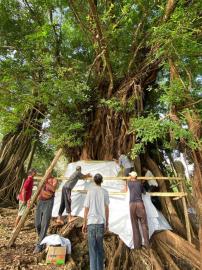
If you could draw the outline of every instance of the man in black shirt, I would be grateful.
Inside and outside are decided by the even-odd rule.
[[[71,222],[72,219],[71,214],[71,191],[74,187],[80,178],[81,179],[86,179],[87,177],[91,177],[91,175],[89,173],[85,175],[81,173],[81,166],[77,166],[75,171],[69,178],[69,179],[64,185],[62,189],[62,193],[60,206],[58,214],[57,223],[62,224],[64,224],[64,222],[62,219],[62,215],[66,207],[66,211],[68,214],[68,222]]]
[[[134,250],[135,249],[140,248],[142,244],[142,240],[139,228],[138,220],[140,222],[142,230],[144,241],[144,245],[145,247],[149,247],[149,237],[147,219],[145,208],[142,198],[143,188],[141,181],[137,179],[137,173],[134,171],[128,174],[130,175],[130,179],[128,182],[128,186],[130,193],[130,215],[133,233]]]

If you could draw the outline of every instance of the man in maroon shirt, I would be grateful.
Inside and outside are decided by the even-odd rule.
[[[36,171],[35,169],[31,169],[28,174],[28,176],[24,183],[23,184],[22,188],[18,197],[19,201],[19,208],[17,217],[16,218],[14,231],[17,226],[26,208],[29,207],[30,203],[31,195],[32,195],[33,183],[34,179],[32,178],[36,175]]]
[[[34,253],[38,253],[42,251],[43,247],[44,246],[40,245],[41,242],[45,237],[47,233],[49,225],[51,220],[53,204],[54,204],[54,199],[55,193],[57,186],[57,179],[56,179],[50,174],[47,178],[45,183],[39,195],[38,200],[35,217],[35,225],[38,236],[38,242],[34,250]]]

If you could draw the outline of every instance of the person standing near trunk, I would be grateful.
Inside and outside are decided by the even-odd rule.
[[[59,210],[58,214],[57,223],[62,224],[64,224],[64,222],[62,218],[62,215],[65,209],[68,214],[68,222],[71,222],[72,218],[71,213],[71,192],[74,187],[80,178],[81,179],[85,179],[92,176],[89,173],[85,175],[81,173],[81,166],[77,166],[76,169],[76,170],[69,178],[69,179],[64,185],[62,189],[61,201]]]
[[[118,162],[119,166],[123,167],[124,169],[124,176],[129,176],[129,173],[134,170],[134,161],[131,160],[130,157],[127,156],[127,155],[119,153],[120,156],[119,157]]]
[[[82,229],[83,234],[88,233],[88,242],[90,261],[90,270],[104,270],[104,251],[103,246],[104,230],[108,230],[109,210],[109,196],[108,191],[101,187],[101,185],[103,178],[101,174],[95,174],[94,179],[95,184],[88,192],[85,200],[84,207],[84,221]]]
[[[160,191],[157,181],[154,179],[149,179],[151,180],[147,180],[143,182],[144,189],[148,192],[158,192]],[[159,197],[157,196],[152,196],[151,199],[152,202],[156,208],[160,211],[162,211],[162,205]],[[145,177],[154,177],[154,176],[150,170],[148,170],[145,166],[144,168],[143,166],[142,171],[145,175]]]
[[[133,171],[129,173],[130,177],[130,179],[128,182],[128,186],[130,193],[130,215],[133,234],[133,238],[134,248],[135,249],[141,248],[142,244],[142,240],[139,228],[138,220],[139,221],[141,226],[144,240],[144,246],[148,248],[149,246],[149,234],[148,229],[147,218],[144,204],[142,199],[143,187],[143,186],[140,180],[137,180],[137,172]]]
[[[33,188],[34,177],[36,174],[36,170],[34,169],[30,169],[32,170],[29,170],[27,179],[24,182],[20,192],[18,196],[19,202],[19,207],[18,214],[15,221],[15,226],[13,231],[14,231],[18,224],[23,214],[27,207],[29,207],[31,197]]]
[[[47,179],[40,193],[38,198],[38,202],[36,210],[35,221],[35,225],[36,229],[39,239],[34,251],[34,253],[37,253],[42,251],[42,247],[40,244],[41,242],[45,237],[47,233],[52,214],[52,210],[54,202],[54,197],[57,186],[57,180],[50,174],[47,178]]]

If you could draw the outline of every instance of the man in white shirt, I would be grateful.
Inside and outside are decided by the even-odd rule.
[[[109,208],[109,196],[108,191],[101,187],[101,183],[103,182],[103,178],[101,174],[95,174],[94,179],[95,184],[88,192],[85,200],[84,207],[85,207],[84,212],[84,222],[82,230],[84,234],[88,232],[88,241],[90,261],[90,270],[104,270],[104,250],[103,246],[104,230],[108,230]]]

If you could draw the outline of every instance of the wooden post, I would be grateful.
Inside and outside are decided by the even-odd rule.
[[[43,177],[35,193],[34,194],[30,203],[30,208],[27,208],[24,213],[19,222],[16,228],[8,242],[8,247],[11,247],[15,241],[21,229],[24,224],[29,213],[35,202],[36,201],[39,194],[48,176],[52,171],[60,156],[62,152],[62,148],[60,148],[57,152],[52,162],[49,167],[46,171],[44,176]]]
[[[191,244],[191,234],[190,223],[188,213],[187,204],[186,206],[186,201],[185,197],[182,197],[182,201],[184,213],[185,220],[186,230],[187,235],[187,239]],[[181,179],[179,187],[181,192],[185,192],[184,191],[182,180]]]

